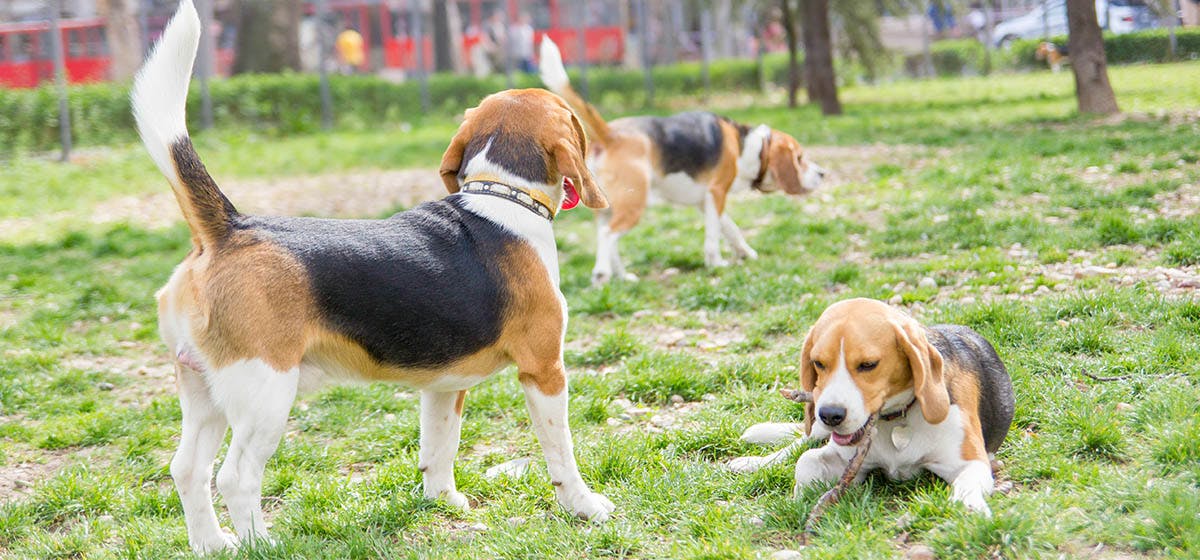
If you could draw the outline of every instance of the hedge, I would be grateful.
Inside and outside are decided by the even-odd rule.
[[[486,95],[506,88],[504,76],[479,78],[449,74],[435,74],[428,79],[432,110],[421,112],[419,83],[415,81],[396,83],[372,76],[333,76],[330,81],[335,115],[340,128],[367,128],[421,118],[422,114],[454,115],[475,104]],[[216,125],[248,127],[280,133],[302,133],[320,128],[319,78],[314,75],[287,73],[237,76],[209,82]],[[79,145],[95,145],[136,139],[136,131],[130,111],[127,82],[71,86],[68,94],[74,142]],[[37,151],[55,149],[59,140],[57,95],[52,85],[30,90],[0,90],[0,155],[20,150]],[[644,77],[641,71],[597,67],[587,70],[588,95],[603,104],[619,107],[640,106],[644,100]],[[654,68],[653,73],[656,96],[695,95],[703,86],[699,62]],[[721,60],[710,64],[710,79],[713,91],[733,91],[758,89],[758,67],[754,60]],[[786,56],[770,55],[764,59],[764,72],[768,82],[782,86],[786,83],[787,69]],[[193,130],[199,126],[200,98],[197,86],[189,91],[188,107],[189,125]],[[541,87],[540,80],[534,75],[516,75],[515,87]]]
[[[1110,64],[1168,62],[1168,36],[1167,29],[1154,29],[1118,35],[1106,33],[1104,39],[1107,58]],[[973,39],[954,39],[935,42],[931,47],[930,52],[935,71],[940,76],[953,76],[982,73],[985,54],[983,44]],[[1044,39],[1025,39],[1014,41],[1009,49],[993,51],[992,64],[993,70],[1025,70],[1045,68],[1045,63],[1037,60],[1035,54],[1037,47]],[[1186,60],[1200,57],[1200,29],[1179,27],[1176,31],[1177,43],[1176,58]],[[920,75],[924,66],[924,55],[920,53],[904,56],[905,72],[912,76]],[[1066,46],[1067,36],[1058,36],[1050,39],[1056,44]]]

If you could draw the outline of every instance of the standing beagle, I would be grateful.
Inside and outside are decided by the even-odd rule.
[[[581,118],[593,145],[587,161],[608,193],[611,209],[598,215],[597,252],[592,278],[594,283],[605,283],[615,276],[633,280],[637,277],[626,272],[618,251],[618,240],[638,223],[652,193],[668,202],[699,208],[705,217],[704,255],[706,266],[715,267],[728,265],[721,253],[722,236],[739,258],[758,258],[726,211],[729,193],[750,188],[764,193],[780,190],[797,196],[818,188],[826,171],[805,157],[802,147],[793,137],[763,125],[750,127],[707,112],[687,112],[668,117],[632,117],[606,122],[594,107],[585,101],[572,89],[557,46],[546,37],[541,42],[540,76],[549,89],[564,97]]]
[[[878,414],[877,430],[856,482],[871,470],[880,469],[893,479],[908,479],[927,469],[951,484],[954,500],[977,512],[991,513],[984,498],[994,490],[991,459],[1007,434],[1014,415],[1014,398],[1010,377],[990,343],[976,332],[964,326],[942,325],[925,328],[906,315],[882,302],[868,299],[852,299],[833,304],[825,310],[806,337],[801,356],[801,386],[812,393],[814,402],[806,404],[804,430],[810,439],[831,439],[827,445],[803,453],[795,466],[795,492],[812,483],[834,481],[842,476],[871,415]],[[744,472],[783,461],[797,444],[768,456],[735,459],[729,467]]]
[[[591,491],[578,472],[567,422],[567,379],[561,355],[568,311],[559,287],[557,255],[551,222],[558,208],[579,201],[595,209],[607,204],[584,163],[586,141],[582,127],[563,100],[543,90],[508,91],[489,96],[467,114],[443,157],[440,173],[451,195],[384,220],[339,220],[241,215],[206,171],[190,141],[184,119],[186,94],[201,27],[191,1],[184,0],[135,82],[132,98],[138,130],[150,155],[171,184],[192,235],[192,249],[157,295],[161,336],[174,356],[183,418],[180,445],[169,467],[182,502],[191,548],[203,553],[236,544],[218,525],[210,490],[214,460],[229,427],[233,436],[216,481],[240,540],[268,537],[260,502],[264,466],[279,444],[296,392],[331,381],[393,381],[421,389],[420,467],[426,495],[466,509],[469,500],[456,489],[453,472],[466,390],[508,365],[516,363],[534,431],[542,445],[559,504],[583,518],[604,522],[615,507],[609,500]]]

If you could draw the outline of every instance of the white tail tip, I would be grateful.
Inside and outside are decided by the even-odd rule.
[[[176,173],[170,154],[170,145],[187,135],[185,111],[188,87],[201,31],[201,23],[192,0],[182,0],[174,16],[136,77],[131,94],[133,112],[139,133],[145,146],[162,173],[172,180]]]
[[[547,35],[542,39],[540,47],[540,61],[539,68],[540,76],[544,84],[552,91],[558,92],[566,88],[569,84],[569,78],[563,64],[561,53],[557,46]]]

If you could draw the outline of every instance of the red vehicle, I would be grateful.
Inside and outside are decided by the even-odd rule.
[[[17,24],[0,24],[0,87],[19,88],[30,88],[54,79],[54,64],[52,54],[51,33],[49,21]],[[69,83],[96,82],[106,80],[110,63],[104,31],[104,20],[99,18],[64,20],[59,23],[66,57],[66,76]]]

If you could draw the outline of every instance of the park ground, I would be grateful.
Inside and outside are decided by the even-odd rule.
[[[798,546],[799,529],[822,487],[793,498],[790,465],[739,476],[722,467],[730,458],[772,451],[738,439],[754,422],[798,420],[802,409],[778,397],[775,388],[797,384],[800,341],[823,307],[844,297],[863,296],[893,301],[925,323],[966,323],[992,340],[1013,377],[1017,398],[1015,422],[998,456],[1002,491],[991,498],[992,518],[969,514],[951,502],[947,486],[930,475],[902,484],[872,476],[827,513],[805,558],[893,558],[920,543],[942,558],[1196,558],[1200,547],[1200,62],[1111,68],[1123,116],[1099,119],[1077,117],[1069,72],[910,82],[843,90],[847,115],[827,120],[811,108],[781,109],[779,94],[713,97],[708,106],[744,122],[767,122],[798,137],[835,176],[828,188],[802,199],[744,194],[730,210],[762,258],[718,271],[703,268],[699,217],[693,210],[657,207],[622,244],[627,263],[643,280],[594,288],[589,282],[594,236],[587,210],[569,211],[556,223],[565,293],[571,310],[566,359],[571,376],[571,419],[583,476],[619,508],[612,521],[599,527],[574,519],[556,505],[513,371],[502,372],[469,393],[457,476],[474,509],[465,514],[421,497],[417,467],[418,398],[406,388],[382,384],[333,388],[298,399],[281,449],[268,466],[264,500],[277,542],[229,555],[249,558],[753,558]],[[180,415],[167,353],[157,338],[153,294],[188,250],[188,235],[165,183],[139,146],[87,148],[69,165],[22,157],[0,166],[0,556],[7,558],[164,558],[189,556],[180,505],[166,468],[178,437]],[[242,129],[197,135],[198,151],[236,203],[245,210],[331,216],[380,216],[440,194],[434,170],[456,122],[429,118],[375,129],[287,137]],[[521,456],[535,459],[525,476],[487,478],[486,469]],[[671,99],[659,111],[696,107],[695,100]]]

